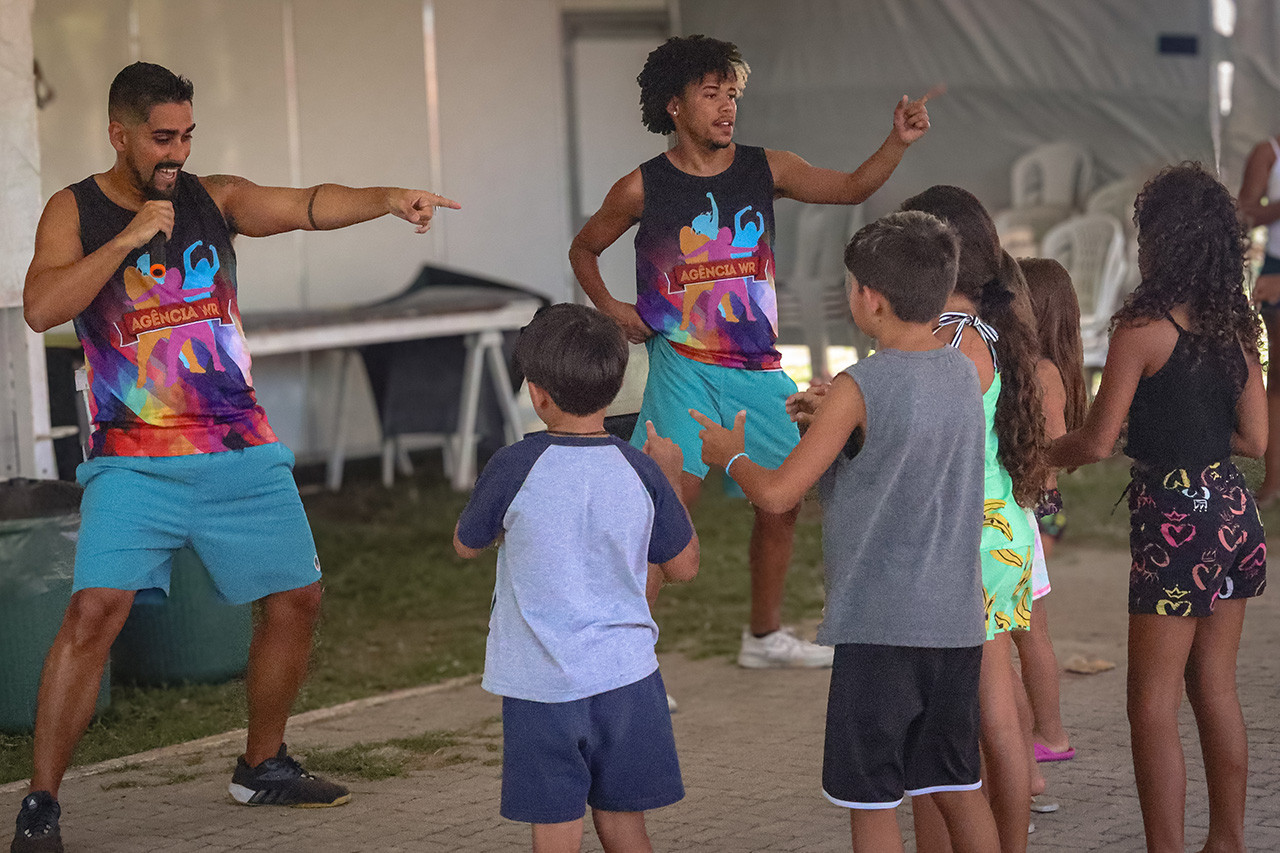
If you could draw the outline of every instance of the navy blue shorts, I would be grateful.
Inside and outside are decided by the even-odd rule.
[[[979,724],[979,679],[983,647],[927,648],[858,644],[836,645],[827,712],[823,768],[823,792],[833,804],[856,809],[889,809],[898,806],[905,793],[912,795],[980,789]]]
[[[503,697],[503,769],[500,814],[513,821],[544,824],[572,821],[584,817],[586,806],[605,811],[638,812],[669,805],[683,798],[684,792],[664,686],[659,671],[629,685],[577,700],[555,704]]]

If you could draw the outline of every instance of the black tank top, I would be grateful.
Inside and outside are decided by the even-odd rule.
[[[249,353],[245,345],[236,298],[236,261],[227,222],[196,176],[180,171],[173,201],[176,221],[163,259],[151,257],[149,244],[130,253],[86,309],[75,318],[75,328],[86,353],[94,427],[90,456],[171,456],[239,449],[277,440],[253,394]],[[92,176],[70,187],[77,203],[83,252],[90,255],[125,229],[136,214],[110,201]]]
[[[1204,341],[1166,316],[1178,330],[1177,342],[1166,363],[1154,374],[1139,381],[1130,406],[1126,454],[1136,461],[1163,471],[1206,466],[1230,458],[1231,439],[1236,427],[1236,407],[1247,371],[1243,353],[1238,345],[1233,344],[1226,350]]]
[[[715,176],[697,176],[680,171],[664,153],[640,165],[644,195],[644,209],[635,238],[637,281],[637,309],[640,317],[680,354],[708,364],[747,369],[779,369],[781,360],[775,345],[778,324],[772,247],[774,230],[773,177],[764,148],[737,145],[732,165]]]

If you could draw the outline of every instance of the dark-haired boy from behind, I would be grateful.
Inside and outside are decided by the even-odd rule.
[[[931,795],[942,810],[955,853],[987,853],[1000,849],[994,820],[980,787],[978,687],[986,620],[977,553],[983,516],[984,420],[978,377],[971,361],[933,338],[934,323],[955,283],[958,259],[957,240],[946,225],[929,214],[893,213],[859,230],[846,249],[851,314],[859,327],[878,341],[879,350],[837,376],[820,402],[811,394],[797,395],[788,403],[797,420],[809,424],[798,446],[776,470],[758,465],[742,452],[745,415],[740,412],[731,431],[701,416],[704,462],[726,468],[752,502],[764,508],[792,506],[817,482],[822,497],[826,606],[817,641],[835,647],[825,735],[823,790],[830,802],[849,808],[854,850],[902,851],[895,809],[905,795]]]
[[[508,819],[531,823],[534,851],[579,851],[587,804],[604,851],[651,851],[643,811],[677,802],[684,794],[666,696],[653,646],[659,633],[644,595],[651,563],[671,582],[692,580],[698,570],[698,540],[679,494],[682,451],[647,424],[649,439],[642,451],[610,436],[604,428],[605,409],[621,387],[628,347],[618,324],[600,312],[582,305],[560,304],[541,310],[519,336],[512,359],[527,381],[534,408],[548,428],[496,453],[482,472],[455,529],[454,546],[465,559],[498,542],[497,572],[482,687],[503,697],[504,745],[501,814]]]

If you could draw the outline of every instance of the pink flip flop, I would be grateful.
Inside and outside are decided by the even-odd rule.
[[[1075,755],[1075,748],[1069,747],[1066,751],[1060,752],[1055,752],[1037,741],[1034,745],[1034,757],[1037,762],[1045,762],[1064,761],[1073,759]]]

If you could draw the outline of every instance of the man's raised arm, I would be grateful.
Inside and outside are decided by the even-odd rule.
[[[355,188],[326,183],[307,188],[263,187],[243,178],[226,175],[214,175],[200,178],[234,232],[255,238],[297,230],[333,230],[392,214],[415,225],[417,233],[424,233],[429,229],[436,207],[461,209],[458,202],[424,190],[389,187]]]
[[[895,107],[892,130],[879,148],[852,173],[816,167],[795,154],[787,151],[768,150],[767,154],[778,196],[808,203],[831,204],[857,204],[866,200],[886,182],[900,162],[907,148],[925,134],[930,126],[926,106],[927,101],[943,91],[942,87],[936,87],[916,101],[909,101],[905,94]]]
[[[79,212],[71,189],[62,189],[50,198],[38,223],[33,257],[25,279],[23,299],[25,320],[34,331],[42,332],[73,319],[89,306],[129,253],[144,245],[158,232],[172,233],[174,218],[173,204],[168,201],[147,201],[120,234],[88,256],[84,256],[79,231]]]

